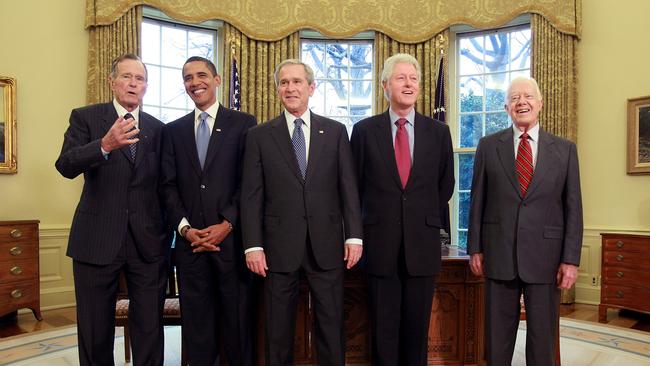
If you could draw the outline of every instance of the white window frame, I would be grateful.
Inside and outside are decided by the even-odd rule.
[[[224,51],[223,21],[217,20],[210,20],[197,24],[192,24],[179,21],[172,18],[156,8],[145,6],[143,9],[143,22],[150,21],[166,26],[177,27],[190,30],[206,30],[216,32],[213,56],[211,60],[215,65],[219,74],[223,77],[222,72],[222,62]],[[159,93],[159,101],[162,101],[161,93],[162,87],[158,90],[148,89],[146,93]],[[190,98],[186,110],[188,114],[194,107],[194,106]],[[221,100],[222,88],[217,88],[217,100]],[[182,76],[179,72],[178,82],[182,85]],[[152,107],[162,108],[162,105],[148,105]],[[153,64],[152,65],[169,68],[168,66]],[[172,109],[183,110],[182,108],[166,107]],[[143,108],[146,112],[146,103]],[[142,38],[140,38],[139,42],[142,42]]]
[[[455,187],[450,206],[450,213],[451,239],[452,245],[459,245],[458,215],[459,207],[459,162],[458,155],[461,153],[474,153],[477,147],[460,147],[460,119],[458,87],[460,80],[458,69],[458,49],[459,35],[463,34],[476,32],[477,34],[526,25],[530,25],[531,19],[530,14],[522,14],[503,26],[494,29],[486,30],[481,30],[465,25],[459,25],[450,27],[448,64],[450,79],[449,88],[450,102],[447,108],[447,120],[452,136],[453,151],[454,153]],[[531,58],[531,70],[533,60]]]

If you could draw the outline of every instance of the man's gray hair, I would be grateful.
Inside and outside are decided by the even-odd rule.
[[[411,65],[415,68],[417,75],[419,83],[422,78],[421,68],[419,63],[416,58],[408,54],[403,53],[399,53],[389,57],[385,60],[381,76],[382,83],[388,82],[388,79],[392,76],[394,68],[397,63],[406,63]],[[390,101],[389,97],[386,91],[384,89],[384,97]]]
[[[305,71],[307,79],[308,84],[311,85],[314,81],[314,73],[311,67],[302,61],[298,59],[286,59],[276,66],[274,74],[274,79],[276,87],[280,86],[279,85],[279,74],[282,68],[287,65],[302,65]]]
[[[508,103],[512,85],[518,82],[527,82],[531,84],[534,88],[534,89],[537,94],[537,100],[542,100],[542,95],[539,86],[537,82],[534,78],[530,77],[522,76],[518,76],[511,80],[511,81],[507,89],[506,94],[506,103]]]

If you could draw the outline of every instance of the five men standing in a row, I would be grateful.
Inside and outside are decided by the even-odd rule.
[[[344,125],[311,112],[307,105],[315,90],[314,71],[300,60],[285,60],[277,66],[274,78],[284,110],[280,116],[256,127],[256,117],[219,106],[215,94],[222,80],[212,62],[202,57],[190,57],[182,68],[185,90],[195,104],[195,111],[165,126],[139,109],[147,84],[146,68],[136,55],[125,55],[114,61],[109,81],[114,94],[114,102],[74,109],[56,168],[68,179],[84,173],[84,188],[71,228],[68,253],[73,259],[79,328],[79,356],[81,365],[113,365],[114,307],[119,272],[125,272],[131,300],[129,317],[135,365],[161,365],[163,357],[162,307],[169,242],[168,226],[176,233],[175,245],[185,341],[190,365],[216,365],[219,361],[219,338],[223,333],[226,357],[229,365],[253,365],[251,272],[264,277],[267,365],[292,365],[300,272],[308,279],[314,304],[318,361],[322,365],[344,365],[345,357],[343,298],[344,268],[351,269],[362,258],[368,277],[373,365],[427,365],[428,332],[436,275],[441,268],[440,211],[451,197],[454,185],[453,152],[449,127],[414,111],[420,90],[421,68],[414,57],[398,53],[385,61],[381,83],[390,106],[386,112],[356,123],[350,141]],[[556,268],[559,287],[569,288],[575,280],[575,267],[579,262],[580,201],[577,169],[575,146],[540,131],[539,167],[554,166],[535,174],[548,174],[548,185],[535,176],[527,197],[525,191],[508,217],[490,216],[492,200],[507,195],[503,187],[488,197],[484,186],[498,185],[496,158],[484,159],[489,141],[481,142],[477,151],[469,244],[472,270],[478,275],[488,273],[488,286],[507,288],[514,272],[516,285],[511,298],[524,291],[527,303],[541,297],[529,295],[539,279],[516,270],[502,279],[498,268],[509,255],[525,259],[530,245],[544,244],[550,247],[538,266]],[[498,226],[520,215],[528,206],[540,212],[552,205],[556,219],[537,236],[533,224],[543,216],[516,225],[535,234],[532,240],[489,235],[486,219]],[[537,122],[539,108],[525,109],[513,90],[506,107],[516,125],[523,114]],[[488,337],[493,336],[498,309],[488,313]],[[550,295],[557,291],[545,272],[540,277]],[[488,288],[488,310],[494,309],[495,293]],[[497,338],[488,342],[488,356],[496,353]],[[515,170],[512,136],[507,152]],[[504,365],[508,350],[491,364]],[[557,297],[544,295],[544,301],[557,301]],[[517,94],[529,102],[528,93]],[[540,243],[536,237],[551,238]],[[553,352],[552,348],[534,352]]]

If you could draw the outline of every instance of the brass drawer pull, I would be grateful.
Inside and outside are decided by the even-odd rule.
[[[616,246],[619,248],[623,248],[624,244],[624,242],[619,240],[618,242],[617,240]]]
[[[18,256],[18,255],[22,254],[22,248],[19,246],[15,246],[10,249],[10,254],[14,256]]]
[[[619,298],[623,298],[624,294],[623,292],[619,290],[619,291],[616,292],[616,297]]]
[[[16,299],[22,297],[22,293],[21,290],[17,289],[11,292],[11,297]]]
[[[622,261],[624,258],[624,256],[620,254],[616,256],[616,258],[618,261]]]
[[[21,237],[22,235],[22,231],[19,229],[14,229],[10,231],[10,236],[15,239],[17,239]]]
[[[619,271],[616,273],[617,277],[621,278],[624,277],[624,272],[620,271]]]
[[[13,275],[19,275],[23,273],[23,272],[22,268],[18,266],[15,266],[11,268],[10,273]]]

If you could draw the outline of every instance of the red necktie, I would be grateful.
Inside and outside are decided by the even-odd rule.
[[[411,166],[411,158],[408,133],[405,127],[404,127],[407,122],[406,118],[400,118],[395,123],[397,126],[397,130],[394,143],[395,155],[398,170],[402,185],[404,188],[406,185],[409,177]]]
[[[532,150],[528,139],[530,138],[527,133],[523,133],[520,137],[521,140],[518,147],[516,161],[516,170],[521,191],[522,197],[526,197],[527,190],[532,179],[533,175],[533,163]]]

